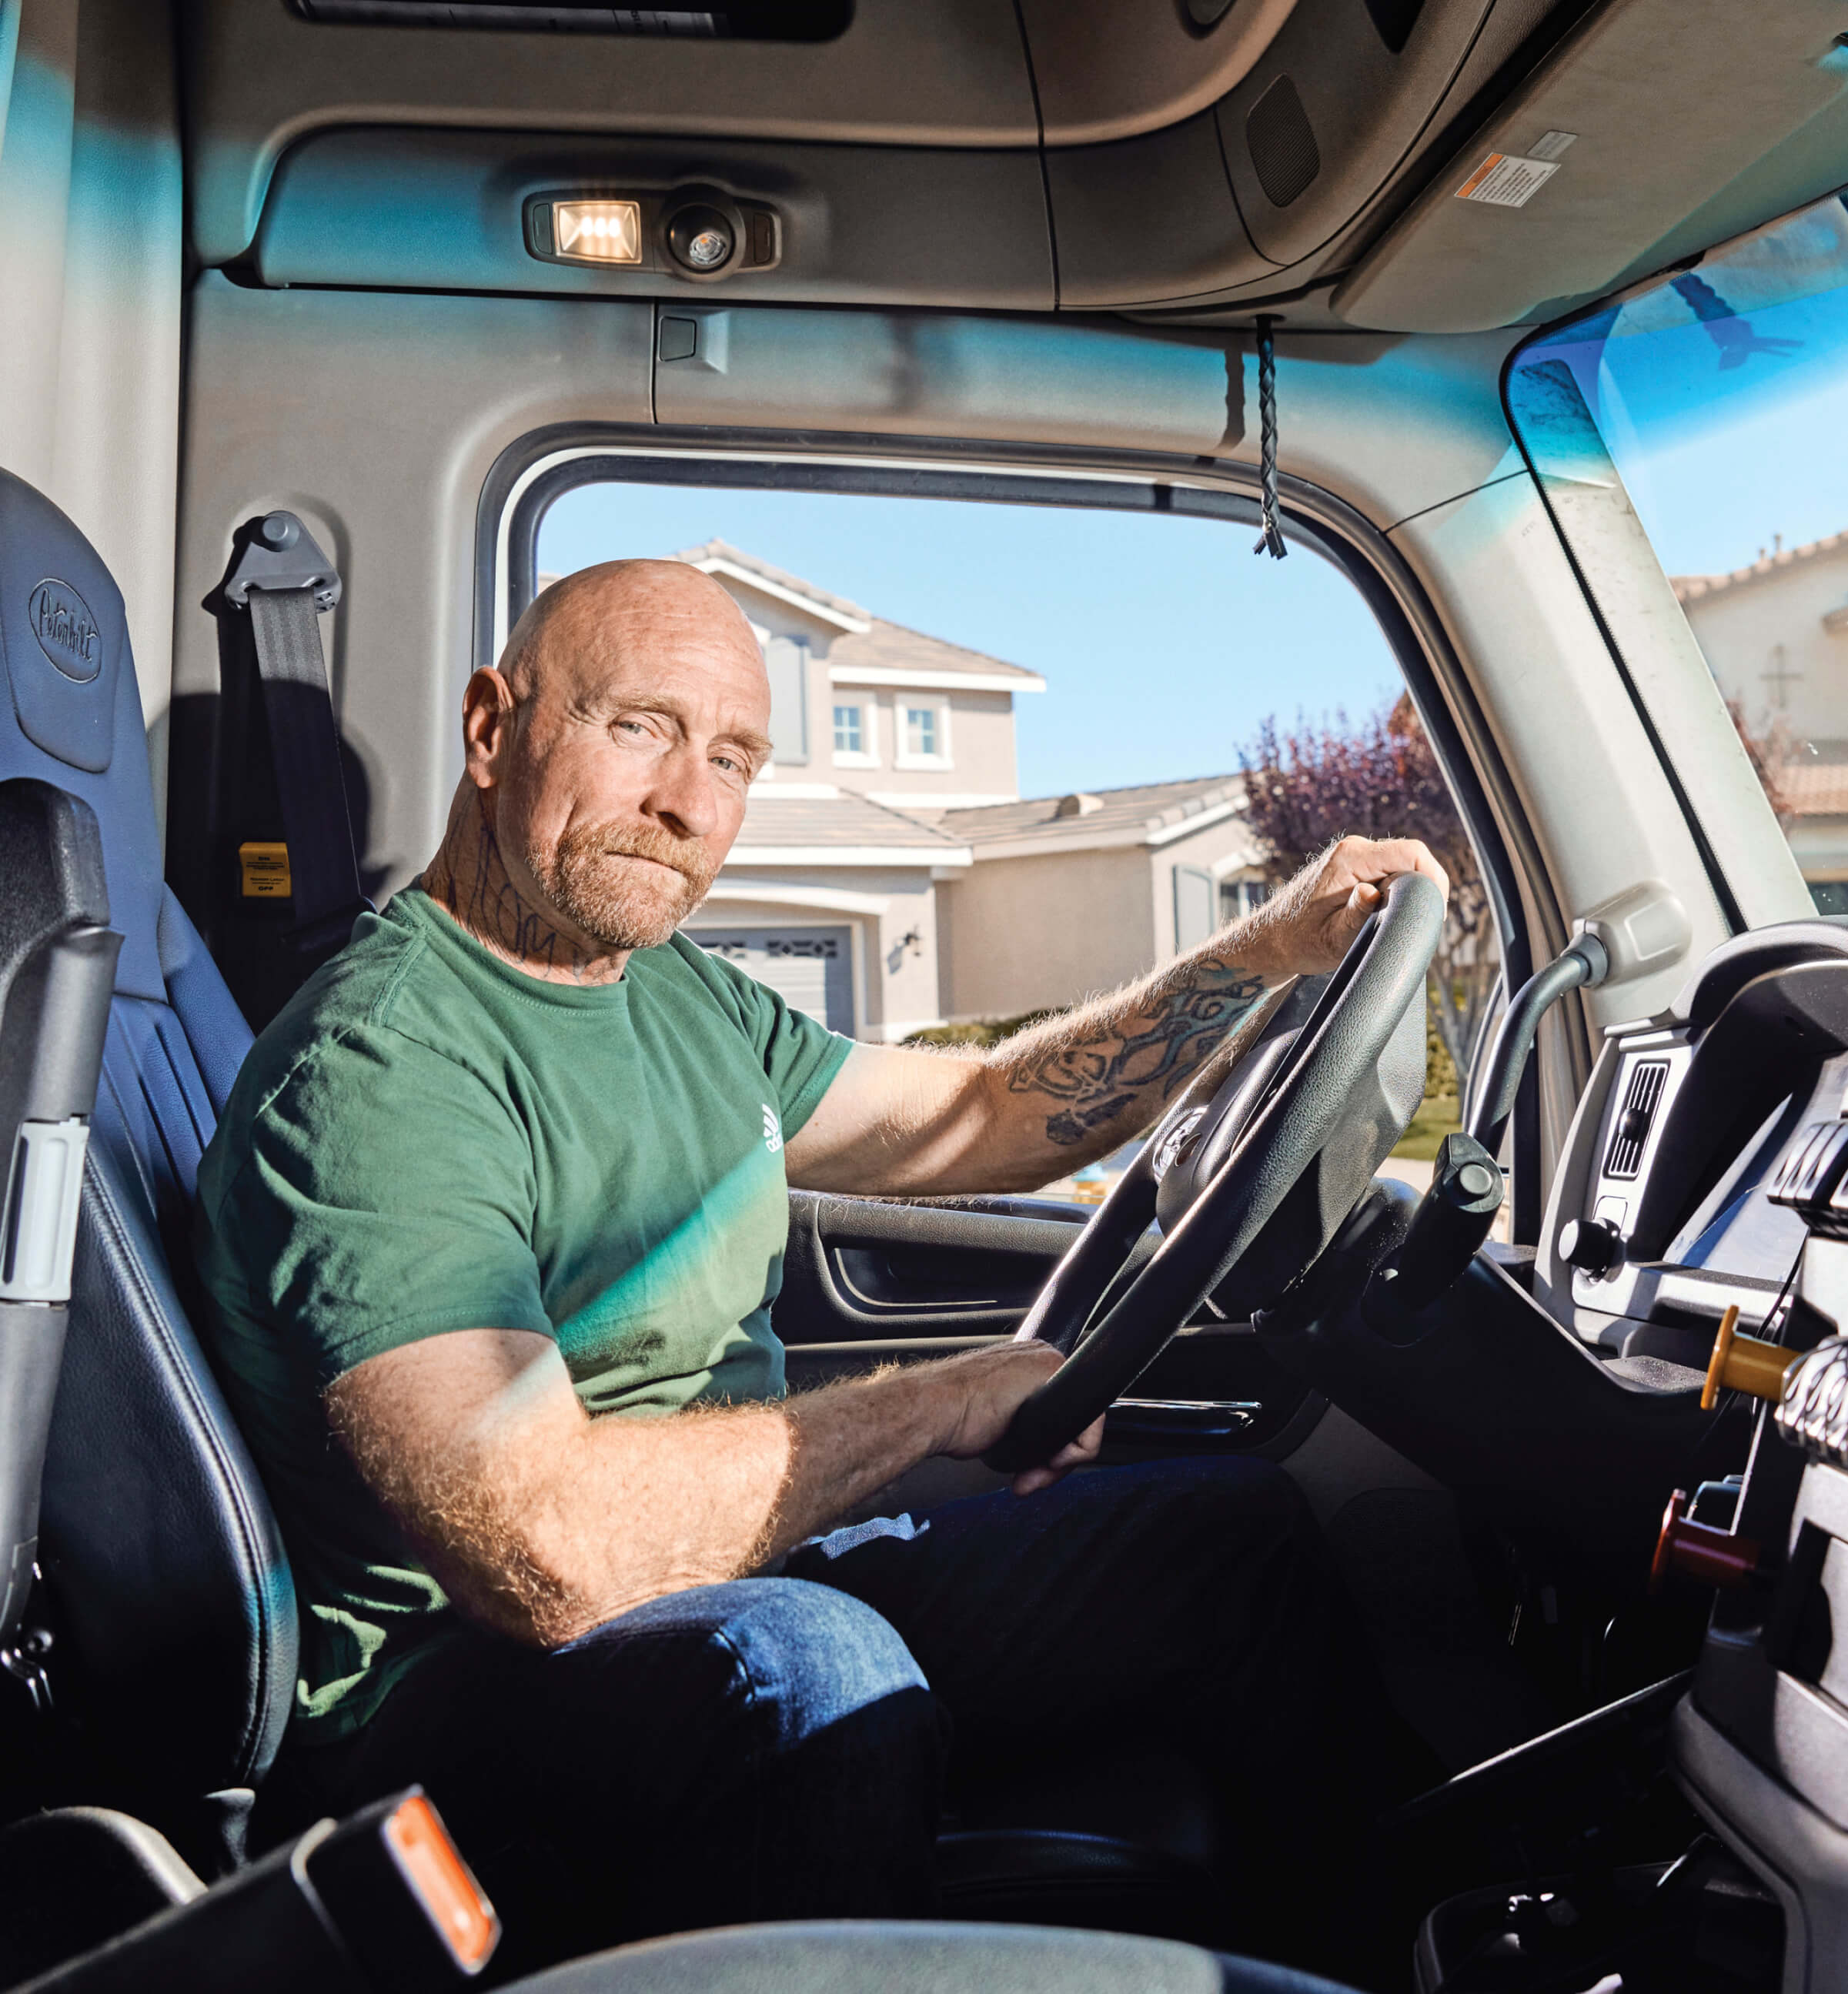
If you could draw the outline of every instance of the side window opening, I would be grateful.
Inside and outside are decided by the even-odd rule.
[[[670,486],[594,474],[559,485],[527,535],[537,588],[593,562],[639,555],[694,561],[734,594],[762,645],[772,687],[773,762],[757,782],[732,855],[687,931],[835,1030],[874,1042],[988,1043],[1204,944],[1224,924],[1253,914],[1305,858],[1342,834],[1426,837],[1459,881],[1462,920],[1432,986],[1428,1100],[1390,1168],[1421,1186],[1441,1136],[1455,1125],[1484,996],[1499,968],[1500,944],[1465,834],[1380,625],[1348,577],[1305,547],[1287,563],[1248,563],[1242,534],[1222,519],[986,502],[691,485],[681,470]],[[1100,1198],[1128,1151],[1047,1188],[1083,1202]]]

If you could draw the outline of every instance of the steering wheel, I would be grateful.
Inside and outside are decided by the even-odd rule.
[[[1049,1459],[1110,1406],[1210,1295],[1228,1319],[1240,1320],[1272,1302],[1321,1255],[1409,1123],[1423,1096],[1426,1057],[1425,977],[1442,930],[1444,896],[1430,879],[1408,873],[1394,878],[1298,1033],[1261,1044],[1227,1074],[1211,1066],[1175,1101],[1057,1267],[1016,1334],[1052,1343],[1068,1361],[1019,1407],[1006,1434],[984,1458],[992,1468],[1010,1474]],[[1130,1256],[1153,1218],[1160,1221],[1161,1245],[1125,1286]],[[1107,1295],[1110,1304],[1087,1335],[1086,1328]]]

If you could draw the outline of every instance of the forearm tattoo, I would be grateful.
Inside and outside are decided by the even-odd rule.
[[[1026,1036],[1011,1060],[1003,1056],[1010,1092],[1044,1095],[1057,1104],[1045,1122],[1047,1139],[1061,1147],[1078,1144],[1133,1107],[1140,1110],[1137,1125],[1153,1119],[1266,994],[1265,978],[1236,965],[1210,961],[1195,966],[1186,982],[1102,1016],[1095,1008]]]

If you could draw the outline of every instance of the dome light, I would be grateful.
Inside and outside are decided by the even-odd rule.
[[[557,200],[552,208],[554,254],[603,263],[635,266],[642,262],[639,204],[632,200]]]

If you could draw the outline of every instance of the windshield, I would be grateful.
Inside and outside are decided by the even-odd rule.
[[[1836,194],[1727,245],[1628,300],[1544,334],[1519,353],[1507,382],[1510,413],[1639,695],[1663,732],[1667,703],[1688,691],[1661,663],[1686,635],[1625,567],[1625,543],[1645,532],[1821,912],[1848,914],[1848,194]]]

